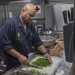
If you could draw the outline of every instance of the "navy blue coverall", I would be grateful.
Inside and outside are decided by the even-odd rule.
[[[7,66],[6,70],[8,70],[17,65],[17,64],[21,64],[20,63],[17,58],[16,58],[12,56],[7,53],[6,54],[6,50],[13,49],[17,50],[19,52],[23,55],[27,57],[28,57],[28,55],[30,52],[31,48],[33,45],[37,48],[41,45],[43,44],[39,37],[38,33],[36,31],[34,26],[32,22],[28,23],[26,30],[26,32],[20,20],[19,16],[17,16],[12,18],[11,18],[4,22],[4,23],[0,30],[0,50],[2,50],[4,54],[3,55],[3,56],[5,63]]]

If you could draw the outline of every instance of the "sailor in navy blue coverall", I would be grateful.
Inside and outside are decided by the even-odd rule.
[[[50,53],[49,55],[48,53],[39,37],[39,36],[35,29],[34,25],[31,20],[32,20],[32,19],[34,16],[36,12],[33,4],[29,3],[25,5],[22,9],[20,15],[12,18],[10,18],[6,21],[4,23],[0,30],[0,50],[4,51],[3,52],[3,55],[4,61],[7,66],[6,71],[14,67],[14,66],[23,64],[27,65],[29,62],[27,58],[28,58],[28,54],[32,51],[30,51],[32,46],[34,45],[39,50],[44,54],[45,58],[47,58],[50,62],[51,64],[52,62],[52,61],[50,57]]]

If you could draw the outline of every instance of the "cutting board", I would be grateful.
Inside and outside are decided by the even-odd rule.
[[[61,62],[61,58],[53,56],[51,58],[53,62],[53,64],[52,65],[48,67],[44,67],[43,69],[39,69],[30,67],[22,67],[21,70],[25,71],[25,70],[29,69],[27,70],[33,69],[39,71],[43,73],[47,73],[49,75],[54,75],[54,74]],[[39,58],[44,57],[42,56],[37,56],[30,62],[32,62],[38,59]]]

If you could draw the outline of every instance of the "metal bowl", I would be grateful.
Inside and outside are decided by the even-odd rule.
[[[55,39],[53,36],[47,35],[48,36],[44,35],[41,35],[39,36],[43,43],[45,47],[49,47],[50,46],[54,43]]]

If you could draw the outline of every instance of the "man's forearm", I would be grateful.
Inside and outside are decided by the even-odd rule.
[[[41,51],[43,54],[48,51],[46,49],[44,46],[44,45],[42,45],[38,47],[39,51]]]
[[[17,51],[14,49],[9,49],[11,50],[6,50],[7,53],[17,58],[19,58],[20,55],[21,57],[21,54]]]
[[[49,62],[52,63],[53,63],[49,53],[44,46],[45,45],[42,45],[37,48],[43,53],[45,58],[48,59]]]
[[[11,50],[6,50],[6,52],[16,58],[17,58],[20,63],[25,65],[29,63],[28,58],[27,60],[27,56],[26,58],[25,56],[21,54],[17,51],[14,49],[9,49]]]

